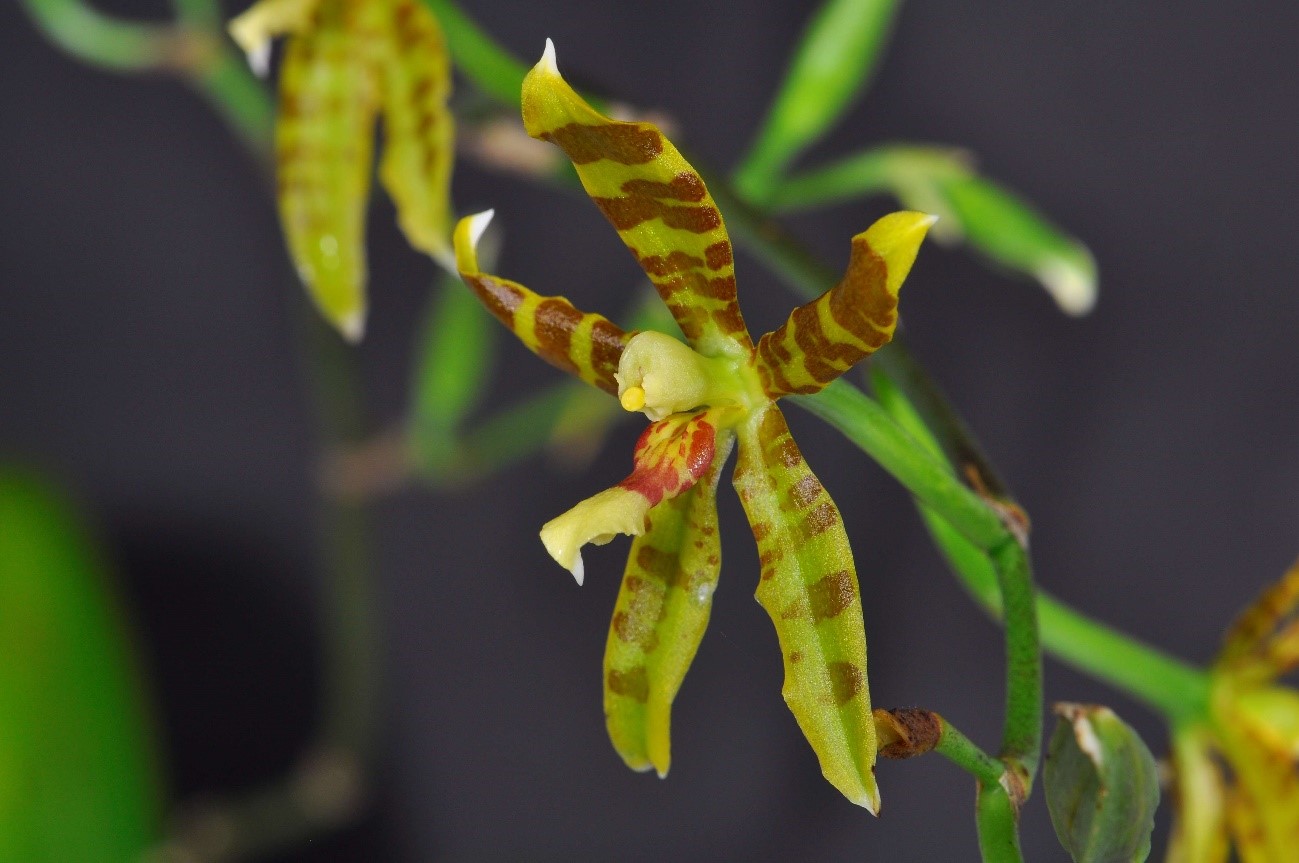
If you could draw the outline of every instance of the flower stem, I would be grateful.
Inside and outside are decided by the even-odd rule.
[[[984,863],[1022,863],[1023,859],[1019,844],[1017,811],[1006,790],[999,784],[981,784],[977,790],[976,819],[981,857]]]

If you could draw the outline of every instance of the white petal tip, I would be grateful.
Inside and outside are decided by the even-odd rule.
[[[271,46],[269,39],[265,39],[246,52],[247,61],[251,69],[257,77],[264,79],[268,76],[270,68]]]
[[[545,48],[541,59],[538,65],[547,72],[554,74],[558,74],[555,47],[553,41],[547,37]]]
[[[476,248],[480,239],[490,224],[494,216],[494,209],[489,209],[470,217],[469,233],[469,237],[471,245]]]
[[[580,551],[576,557],[573,567],[570,571],[579,587],[583,585],[584,581],[584,563]]]
[[[661,770],[655,769],[656,774],[660,780],[666,780],[668,773],[668,769],[665,768]]]
[[[357,345],[363,340],[365,329],[365,314],[361,310],[342,317],[337,321],[337,326],[344,339],[350,344]]]
[[[1053,257],[1039,267],[1036,273],[1037,278],[1051,295],[1060,309],[1068,315],[1079,317],[1088,314],[1095,306],[1098,296],[1097,282],[1093,270],[1081,266],[1076,262]]]

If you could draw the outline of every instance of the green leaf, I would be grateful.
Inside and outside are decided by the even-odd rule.
[[[827,0],[809,23],[797,47],[774,103],[744,162],[734,175],[738,190],[752,201],[762,203],[795,155],[820,138],[829,127],[837,121],[849,103],[864,89],[881,55],[899,5],[898,0]]]
[[[940,218],[930,233],[937,242],[964,242],[998,265],[1037,280],[1068,315],[1085,315],[1096,302],[1098,278],[1095,261],[1085,245],[1059,228],[1019,196],[1000,185],[977,174],[967,154],[951,148],[916,145],[888,145],[867,150],[783,181],[771,194],[769,204],[774,211],[797,211],[877,194],[891,194],[907,208],[937,214]]]
[[[419,361],[415,380],[414,417],[422,439],[455,430],[477,402],[490,369],[492,328],[488,314],[470,291],[454,276],[445,276],[439,282],[418,347]]]
[[[1097,273],[1094,258],[1081,242],[1065,234],[1018,196],[990,181],[975,175],[948,179],[940,184],[940,189],[969,245],[999,264],[1037,279],[1065,313],[1073,315],[1087,314],[1095,304],[1097,292]]]
[[[1058,704],[1055,709],[1060,719],[1050,743],[1043,775],[1048,808],[1059,839],[1076,863],[1137,863],[1148,858],[1154,814],[1160,798],[1158,770],[1152,755],[1135,731],[1104,706]]]
[[[141,685],[122,620],[97,556],[68,506],[40,482],[26,474],[0,466],[0,860],[33,863],[77,861],[134,861],[158,835],[161,792]]]

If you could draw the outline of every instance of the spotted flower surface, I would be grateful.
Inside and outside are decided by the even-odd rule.
[[[671,311],[688,344],[658,332],[626,333],[606,319],[479,269],[474,247],[492,213],[462,219],[453,237],[460,275],[488,308],[538,356],[619,398],[625,409],[644,412],[651,422],[636,444],[630,476],[544,525],[540,535],[547,551],[581,583],[585,574],[580,547],[626,533],[634,537],[606,645],[603,704],[613,745],[631,768],[666,774],[669,766],[670,708],[706,628],[721,561],[715,491],[731,449],[739,450],[733,480],[758,545],[761,567],[757,597],[775,624],[784,660],[784,697],[818,757],[825,777],[853,802],[877,812],[880,801],[873,774],[877,746],[868,692],[861,596],[849,543],[837,508],[805,461],[775,400],[790,393],[814,393],[890,340],[897,321],[897,294],[933,218],[919,213],[892,213],[853,239],[849,266],[842,280],[821,297],[795,310],[784,325],[753,343],[738,305],[731,244],[721,214],[699,175],[654,125],[613,121],[594,110],[560,77],[551,44],[523,85],[522,111],[528,134],[556,144],[568,155],[590,197],[613,225]]]
[[[1299,857],[1299,692],[1276,683],[1277,678],[1299,668],[1299,566],[1298,562],[1239,617],[1229,631],[1214,669],[1209,721],[1175,731],[1173,743],[1177,812],[1168,860],[1172,863],[1226,863],[1231,844],[1242,863],[1284,863]],[[1230,781],[1220,765],[1223,761],[1229,769]]]
[[[365,214],[368,205],[376,123],[382,118],[383,142],[378,176],[395,203],[401,229],[415,248],[450,263],[450,182],[453,159],[453,120],[447,105],[451,80],[450,62],[437,21],[419,0],[262,0],[229,24],[233,38],[245,49],[255,70],[266,72],[271,38],[282,33],[290,34],[281,72],[279,110],[276,126],[277,193],[282,225],[296,269],[322,313],[350,340],[359,341],[364,331],[366,308]]]

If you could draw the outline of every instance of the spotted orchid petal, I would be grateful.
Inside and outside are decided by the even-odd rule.
[[[451,62],[437,21],[427,7],[417,0],[383,0],[383,22],[389,30],[389,46],[376,61],[381,63],[383,96],[383,151],[378,176],[395,203],[399,225],[412,246],[449,265],[450,259],[450,185],[454,153],[454,128],[452,114],[447,105],[451,87]]]
[[[917,255],[921,241],[937,217],[906,211],[886,215],[853,239],[849,265],[841,281],[818,298],[794,310],[782,327],[763,336],[758,342],[756,365],[766,391],[772,398],[794,393],[813,394],[891,340],[897,321],[898,293]]]
[[[710,468],[691,489],[648,510],[645,532],[633,541],[607,640],[604,662],[604,707],[609,735],[620,756],[633,770],[655,769],[660,777],[666,776],[670,763],[670,708],[697,650],[709,619],[713,594],[719,574],[721,549],[717,521],[716,489],[721,470],[735,438],[729,431],[720,433]]]
[[[1299,784],[1296,780],[1296,754],[1293,746],[1278,746],[1264,727],[1259,725],[1246,713],[1231,711],[1218,716],[1220,737],[1224,754],[1237,780],[1228,799],[1228,822],[1242,863],[1269,863],[1292,859],[1295,849],[1299,847]]]
[[[1226,818],[1226,788],[1223,775],[1210,750],[1209,736],[1203,729],[1191,728],[1175,733],[1172,747],[1173,797],[1176,807],[1170,837],[1166,863],[1227,863],[1229,846]]]
[[[567,512],[542,526],[541,539],[549,554],[562,566],[572,572],[579,585],[584,581],[584,570],[580,549],[588,543],[605,544],[618,534],[639,536],[645,532],[647,513],[662,501],[687,491],[700,479],[714,459],[718,424],[715,410],[676,414],[648,426],[637,442],[633,457],[634,471],[619,484],[579,503]]]
[[[527,348],[548,362],[611,394],[618,394],[617,372],[620,358],[631,336],[599,314],[580,312],[564,297],[539,295],[520,284],[480,271],[475,246],[492,218],[493,210],[459,220],[454,233],[455,263],[461,277],[491,312],[522,341]]]
[[[654,284],[690,343],[709,355],[749,356],[753,347],[737,302],[732,249],[721,215],[700,176],[655,125],[612,120],[595,110],[563,80],[556,65],[553,46],[548,40],[545,54],[524,80],[521,106],[525,128],[531,136],[554,143],[567,154],[588,194],[612,224]]]
[[[762,569],[756,596],[775,624],[785,668],[783,696],[818,757],[825,778],[853,802],[877,814],[880,801],[873,773],[877,744],[867,684],[866,651],[861,599],[851,552],[837,507],[804,461],[777,406],[770,404],[738,426],[739,453],[733,481],[758,544]]]
[[[369,194],[374,122],[379,104],[379,82],[368,59],[369,51],[355,35],[363,30],[361,16],[373,13],[373,5],[324,0],[316,6],[311,23],[289,42],[280,79],[280,113],[276,128],[279,208],[289,249],[304,284],[324,315],[351,341],[359,341],[364,331],[366,309],[365,284],[364,217]]]
[[[1296,562],[1278,581],[1264,590],[1255,601],[1238,616],[1227,632],[1217,664],[1220,668],[1253,674],[1266,679],[1286,673],[1299,661],[1299,621],[1295,617],[1299,607],[1299,562]]]
[[[231,20],[228,26],[230,35],[248,57],[249,65],[258,76],[264,77],[269,70],[271,39],[284,34],[298,32],[306,28],[321,0],[260,0],[240,15]]]

